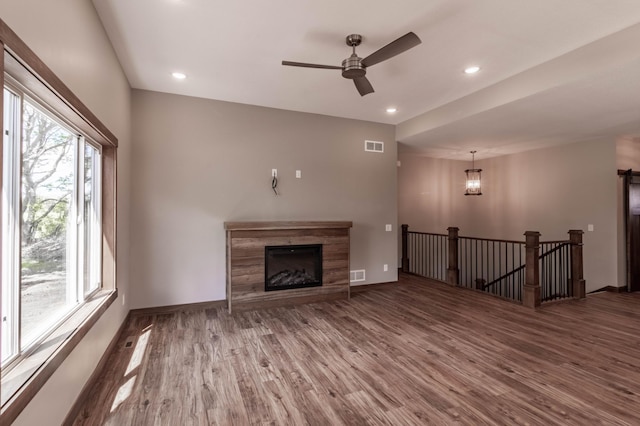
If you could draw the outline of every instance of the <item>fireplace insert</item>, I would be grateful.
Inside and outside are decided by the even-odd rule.
[[[318,286],[322,286],[322,244],[304,245],[270,246],[265,246],[265,291],[269,291]]]

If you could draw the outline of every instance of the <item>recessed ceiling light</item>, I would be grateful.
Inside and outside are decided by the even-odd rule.
[[[397,108],[393,107],[390,107],[386,109],[386,112],[389,113],[393,113],[397,112]]]
[[[478,66],[471,66],[467,68],[463,71],[467,74],[473,74],[477,73],[480,69],[480,67]]]
[[[186,75],[184,73],[178,72],[173,72],[172,75],[175,79],[177,79],[181,80],[186,78]]]

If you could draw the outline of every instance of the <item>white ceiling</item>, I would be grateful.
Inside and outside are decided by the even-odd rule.
[[[393,2],[374,0],[269,0],[93,0],[132,87],[156,91],[386,123],[397,124],[397,137],[406,149],[414,149],[438,157],[467,159],[469,149],[478,149],[478,159],[561,143],[627,136],[640,136],[640,0],[406,0]],[[385,62],[368,68],[367,75],[377,92],[361,98],[352,82],[341,77],[339,71],[288,67],[281,66],[281,60],[337,65],[352,52],[343,40],[347,34],[360,33],[365,38],[356,51],[362,58],[411,30],[422,39],[422,44]],[[475,63],[483,69],[476,75],[465,75],[462,69]],[[181,82],[171,77],[173,71],[182,71],[189,77]],[[394,116],[384,112],[389,105],[399,108]]]

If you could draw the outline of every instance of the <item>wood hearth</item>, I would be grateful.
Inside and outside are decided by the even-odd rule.
[[[353,223],[349,221],[333,221],[329,222],[308,221],[304,222],[225,222],[227,253],[227,301],[229,311],[271,307],[303,303],[341,299],[348,299],[350,295],[349,274],[350,229]],[[305,245],[322,244],[322,286],[271,291],[265,291],[265,246]]]

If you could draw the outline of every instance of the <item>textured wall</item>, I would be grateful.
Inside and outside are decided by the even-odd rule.
[[[367,269],[367,283],[395,281],[397,277],[397,211],[396,146],[393,126],[346,119],[144,91],[133,90],[133,131],[135,143],[133,152],[132,235],[132,278],[135,282],[133,308],[225,299],[225,237],[223,221],[278,220],[348,220],[354,223],[351,234],[351,269]],[[364,152],[365,139],[385,142],[385,153]],[[271,189],[271,171],[278,168],[280,196],[275,196]],[[392,224],[394,232],[385,232],[385,224]],[[295,170],[302,170],[302,179],[295,179]],[[388,272],[383,272],[383,264],[388,264]]]
[[[596,141],[536,150],[479,161],[475,165],[483,170],[483,195],[478,197],[464,196],[464,169],[470,167],[470,162],[431,159],[408,154],[399,154],[402,165],[399,170],[399,223],[409,223],[411,229],[445,233],[448,226],[459,226],[461,235],[490,238],[524,240],[523,233],[528,230],[541,231],[543,240],[568,239],[567,230],[572,229],[584,229],[585,277],[588,291],[610,285],[617,285],[617,231],[616,164],[615,143],[608,141]],[[587,232],[589,223],[594,225],[594,232]]]

